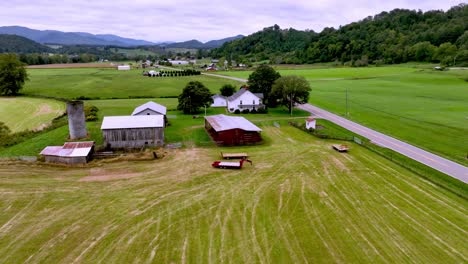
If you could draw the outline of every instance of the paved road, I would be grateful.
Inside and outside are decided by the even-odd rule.
[[[339,125],[355,133],[363,136],[369,139],[375,143],[393,150],[415,160],[466,183],[468,183],[468,168],[464,166],[441,157],[391,137],[353,122],[344,118],[331,113],[315,106],[308,104],[298,105],[298,108],[302,109],[322,118],[326,119]]]
[[[391,137],[353,122],[344,118],[331,113],[315,106],[308,104],[298,105],[298,108],[309,112],[315,115],[335,123],[353,132],[369,139],[376,144],[389,148],[412,159],[420,162],[432,168],[444,173],[465,183],[468,183],[468,167],[464,166],[441,157]],[[201,73],[210,76],[224,78],[244,82],[248,81],[245,79],[209,73]]]

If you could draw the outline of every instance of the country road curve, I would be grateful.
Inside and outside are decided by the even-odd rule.
[[[351,131],[357,134],[367,138],[376,144],[383,146],[399,153],[439,171],[459,180],[465,183],[468,183],[468,168],[462,165],[439,156],[399,140],[376,131],[366,127],[310,104],[304,104],[296,106],[298,108],[311,113],[318,117],[326,119]],[[247,80],[240,78],[216,74],[206,73],[201,73],[204,75],[234,80],[241,82],[247,82]]]

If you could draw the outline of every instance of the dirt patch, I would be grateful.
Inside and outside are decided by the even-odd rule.
[[[46,104],[41,104],[39,108],[33,115],[34,116],[38,116],[52,113],[54,112],[52,108],[51,109],[50,105]]]
[[[332,157],[333,162],[336,167],[341,171],[349,172],[349,168],[342,162],[338,159],[334,157]]]

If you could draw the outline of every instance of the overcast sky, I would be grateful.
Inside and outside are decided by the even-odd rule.
[[[278,23],[281,28],[309,29],[319,32],[325,27],[338,27],[384,11],[389,11],[396,8],[401,8],[426,11],[436,9],[445,11],[451,7],[465,1],[441,0],[282,0],[175,0],[39,0],[0,0],[0,26],[18,25],[42,30],[49,29],[71,32],[87,32],[95,34],[115,34],[120,36],[157,42],[164,41],[183,41],[193,39],[197,39],[204,42],[215,39],[219,39],[240,34],[248,35]]]

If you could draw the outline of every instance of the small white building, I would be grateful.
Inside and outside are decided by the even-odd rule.
[[[118,65],[117,69],[120,70],[130,70],[130,68],[131,70],[130,65]]]
[[[226,107],[227,105],[227,98],[224,96],[217,94],[212,96],[213,102],[213,104],[211,104],[211,107]]]
[[[308,117],[306,120],[306,129],[316,129],[316,120],[312,117]]]
[[[248,90],[248,88],[241,88],[238,92],[227,98],[227,107],[228,111],[232,113],[238,110],[242,112],[243,110],[247,109],[251,112],[253,109],[257,110],[265,107],[262,102],[263,98],[263,93],[253,93]]]
[[[189,63],[188,61],[182,60],[169,60],[169,62],[173,65],[188,65]]]
[[[133,116],[140,115],[161,115],[165,116],[167,112],[167,111],[166,107],[157,103],[150,101],[146,103],[135,108],[131,115]]]

